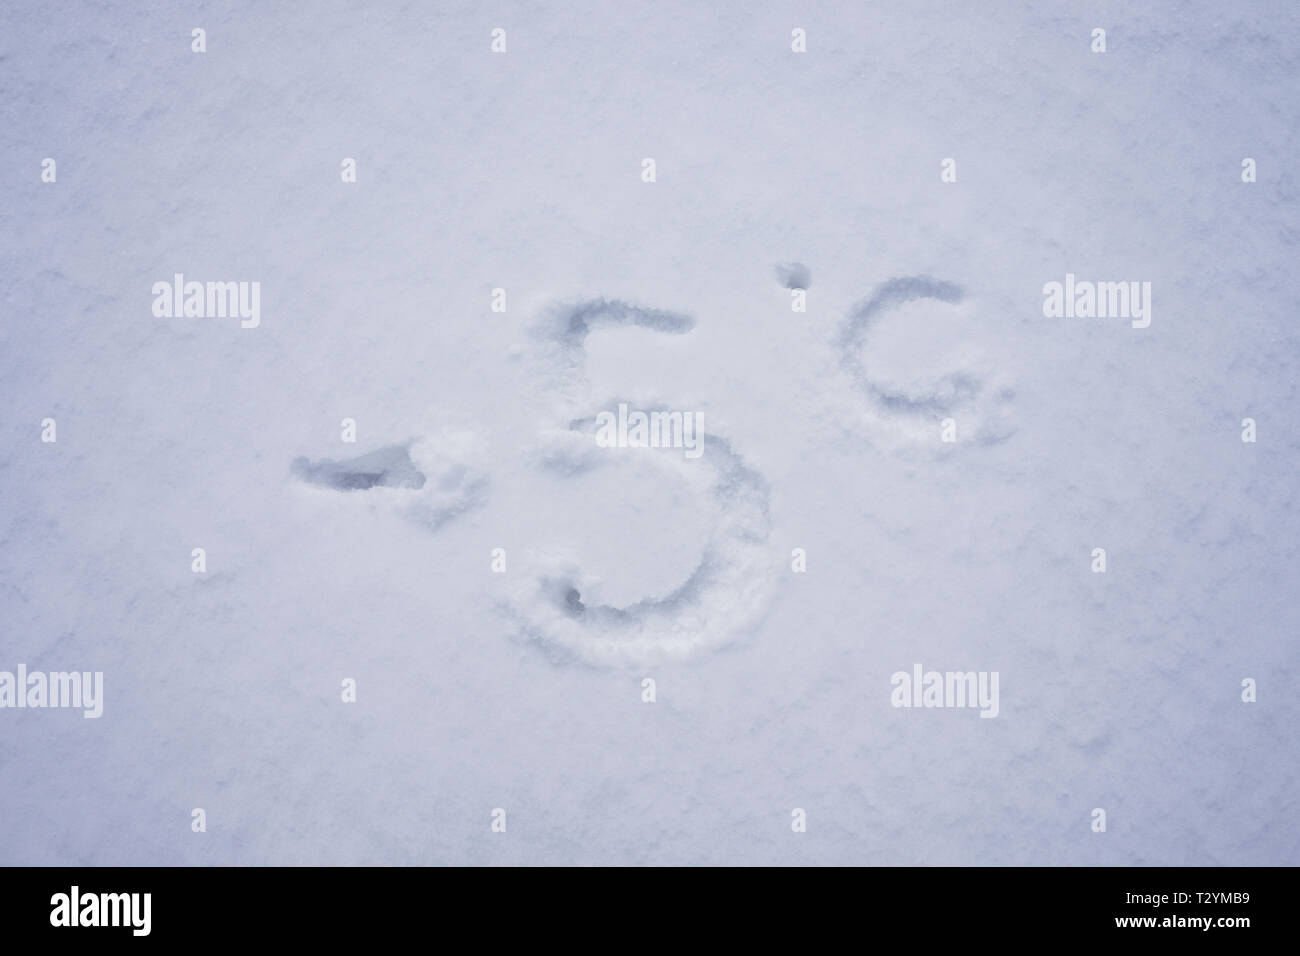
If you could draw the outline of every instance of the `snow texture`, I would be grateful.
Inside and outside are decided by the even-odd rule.
[[[1298,397],[1300,5],[1257,2],[564,3],[320,3],[11,4],[0,37],[0,669],[103,671],[105,712],[0,708],[0,864],[1300,864]],[[1000,673],[1000,714],[891,706],[891,674],[925,668]],[[701,414],[705,451],[597,447],[595,418],[620,404]],[[1066,277],[1152,283],[1152,320],[1044,317],[1043,286]],[[260,319],[155,317],[151,287],[179,273],[198,281],[260,281]]]

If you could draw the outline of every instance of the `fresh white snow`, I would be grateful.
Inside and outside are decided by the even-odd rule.
[[[1300,7],[1274,2],[542,3],[321,3],[29,4],[7,10],[0,49],[0,670],[103,672],[103,717],[50,709],[0,709],[0,864],[1298,864],[1297,360]],[[700,413],[710,443],[697,461],[674,449],[597,448],[589,422],[619,404]],[[1000,713],[891,707],[891,675],[919,662],[934,670],[999,672]],[[1153,320],[1044,317],[1042,288],[1066,276],[1152,283]],[[260,282],[260,319],[154,317],[152,286],[179,273],[196,281]],[[507,810],[507,833],[490,832],[492,809]],[[1257,160],[1258,182],[1241,182],[1242,158]],[[507,53],[490,52],[494,27],[507,30]]]

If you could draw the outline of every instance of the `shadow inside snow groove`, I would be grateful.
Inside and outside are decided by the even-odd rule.
[[[290,474],[305,484],[346,493],[373,492],[377,489],[394,489],[404,492],[400,497],[386,500],[387,505],[426,530],[436,531],[448,522],[486,502],[488,487],[488,475],[469,463],[471,456],[463,435],[445,435],[416,439],[408,443],[385,446],[353,458],[344,460],[295,458],[290,467]]]
[[[364,490],[376,487],[386,487],[419,489],[425,487],[426,477],[411,460],[409,445],[390,445],[351,459],[342,460],[322,459],[314,462],[305,457],[296,458],[290,465],[293,476],[306,483],[343,491]]]
[[[700,561],[683,582],[666,595],[648,596],[625,606],[586,603],[583,599],[584,573],[571,563],[542,574],[512,604],[524,637],[548,647],[554,656],[578,657],[591,662],[632,664],[725,644],[760,614],[772,568],[767,545],[771,531],[770,498],[767,482],[722,437],[704,435],[704,453],[698,459],[684,460],[677,449],[642,449],[633,453],[647,455],[661,471],[656,480],[704,481],[714,514],[710,537]],[[595,418],[571,421],[570,432],[594,441]],[[586,467],[599,467],[599,460],[588,456]],[[708,469],[705,480],[699,469]]]
[[[928,299],[957,306],[965,299],[964,290],[957,284],[924,276],[890,278],[849,314],[836,343],[840,366],[873,409],[884,419],[925,425],[949,417],[962,422],[964,433],[979,445],[993,445],[1009,437],[1015,429],[1007,415],[1015,392],[999,381],[994,368],[984,363],[952,369],[934,376],[923,388],[907,391],[885,387],[873,375],[869,342],[872,332],[890,312],[912,301]]]
[[[622,300],[601,297],[558,307],[550,312],[535,331],[540,337],[557,344],[574,357],[584,349],[587,336],[594,330],[607,328],[636,327],[672,335],[684,334],[695,327],[695,318],[684,313],[636,306]]]
[[[886,311],[918,299],[931,299],[954,304],[963,301],[963,290],[954,283],[937,281],[923,276],[893,278],[887,281],[867,300],[853,311],[845,324],[839,340],[840,364],[862,392],[882,410],[899,414],[943,414],[964,401],[977,396],[983,384],[973,375],[957,372],[944,377],[931,394],[924,396],[908,396],[883,390],[871,379],[861,359],[861,351],[871,329]]]

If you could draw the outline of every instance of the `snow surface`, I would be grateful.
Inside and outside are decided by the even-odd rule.
[[[0,710],[0,863],[13,864],[1293,864],[1298,863],[1297,360],[1300,5],[1276,2],[952,3],[11,4],[0,32],[0,276],[0,669],[104,671],[104,717],[57,710]],[[700,412],[710,444],[694,462],[675,450],[596,449],[590,419],[620,403]],[[1000,672],[1000,714],[892,708],[890,675],[912,667]],[[196,280],[260,280],[262,322],[153,317],[151,284],[180,272]],[[1153,321],[1043,318],[1041,288],[1065,277],[1152,282]],[[939,419],[958,421],[958,443],[939,442]],[[1108,573],[1090,572],[1092,548],[1107,548]],[[489,52],[492,28],[507,30],[508,53]],[[957,159],[958,182],[940,183],[942,158]],[[1258,420],[1258,443],[1240,441],[1242,418]],[[207,549],[207,574],[190,572],[193,547]],[[189,51],[193,27],[207,29],[207,53]],[[357,158],[358,182],[340,181],[342,158]],[[1240,182],[1245,156],[1258,160],[1258,183]],[[57,159],[57,183],[40,182],[42,158]],[[808,53],[791,53],[792,28],[807,30]],[[341,419],[356,419],[357,444],[340,442]],[[1090,831],[1092,808],[1107,809],[1107,833]],[[508,572],[491,573],[491,549],[506,549]],[[57,444],[39,441],[45,417],[57,420]],[[791,572],[791,549],[807,550],[807,573]],[[507,809],[507,833],[489,831],[495,807]],[[1245,677],[1258,681],[1258,703],[1240,701]],[[357,703],[340,701],[342,679],[357,680]]]

